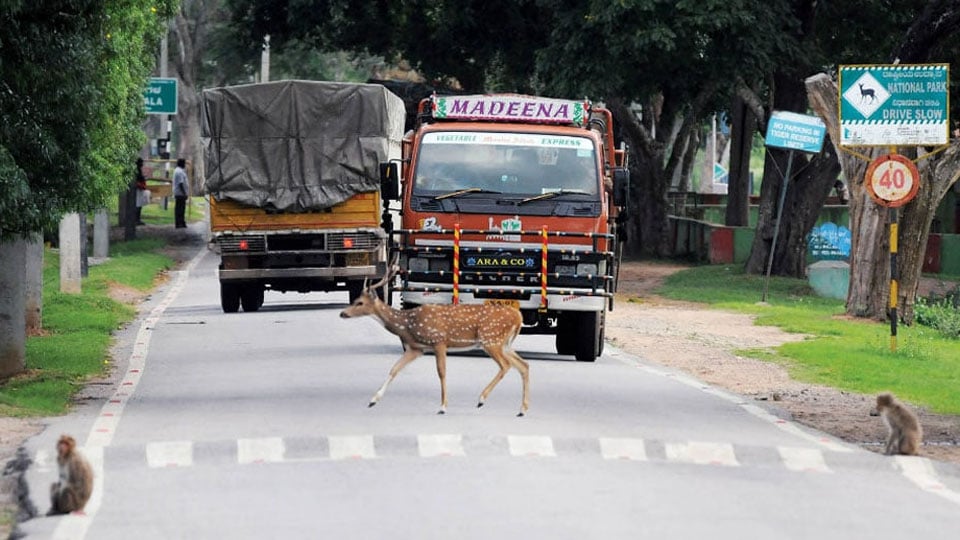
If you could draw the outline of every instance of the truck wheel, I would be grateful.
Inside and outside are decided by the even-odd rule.
[[[220,294],[222,310],[226,313],[234,313],[238,311],[240,307],[240,291],[238,285],[221,282],[220,285]]]
[[[557,353],[563,355],[573,355],[576,353],[577,335],[576,330],[579,319],[579,313],[575,312],[566,312],[559,315],[557,323],[556,345]]]
[[[593,362],[599,354],[599,346],[602,328],[601,321],[601,313],[597,312],[578,312],[579,323],[576,329],[576,335],[577,339],[575,355],[577,361],[582,362]]]
[[[264,291],[261,285],[246,285],[240,292],[240,299],[244,312],[255,312],[262,306],[264,299]]]

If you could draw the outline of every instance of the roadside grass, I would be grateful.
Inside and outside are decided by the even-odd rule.
[[[658,294],[668,298],[709,304],[713,307],[756,315],[756,324],[778,327],[789,332],[809,335],[809,339],[784,344],[776,349],[776,354],[755,350],[737,351],[741,355],[782,364],[794,379],[865,394],[889,391],[913,403],[942,414],[960,414],[960,340],[949,339],[930,327],[898,325],[896,348],[893,352],[889,323],[848,318],[842,301],[818,297],[804,280],[776,277],[770,279],[766,304],[760,304],[764,287],[764,276],[746,275],[738,265],[712,265],[692,268],[669,276]]]
[[[114,300],[109,296],[110,287],[115,284],[145,292],[152,288],[158,275],[173,265],[173,259],[157,253],[164,245],[164,240],[145,238],[133,241],[112,244],[110,260],[89,268],[88,277],[82,279],[82,293],[78,295],[60,293],[59,254],[47,248],[44,253],[43,300],[43,335],[29,337],[26,344],[26,371],[5,382],[0,388],[0,415],[22,417],[56,415],[67,412],[74,394],[89,378],[104,374],[109,367],[109,349],[112,344],[112,333],[136,316],[136,308]]]

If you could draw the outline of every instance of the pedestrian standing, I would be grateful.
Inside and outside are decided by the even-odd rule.
[[[136,168],[134,182],[136,202],[135,213],[136,225],[142,225],[146,224],[142,220],[142,207],[149,203],[151,194],[147,187],[146,178],[143,171],[144,162],[142,158],[137,158],[136,163]]]
[[[181,158],[177,160],[173,176],[173,188],[175,199],[175,228],[186,228],[185,215],[185,211],[188,198],[188,177],[185,168],[186,164],[185,159]]]

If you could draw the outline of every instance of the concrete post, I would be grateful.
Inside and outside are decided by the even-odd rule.
[[[108,212],[104,207],[95,211],[94,222],[94,231],[93,256],[97,258],[107,258],[109,255],[109,237],[110,229]]]
[[[80,273],[81,277],[87,277],[89,268],[88,261],[88,252],[89,242],[87,220],[85,213],[79,213],[79,226],[80,240],[79,244],[80,252]]]
[[[59,226],[60,277],[60,291],[69,294],[79,294],[81,290],[81,271],[80,264],[81,260],[80,239],[80,219],[78,213],[71,213],[63,216]]]
[[[26,341],[25,312],[25,282],[26,264],[25,259],[26,243],[23,239],[17,239],[0,242],[0,378],[5,378],[20,372],[25,368],[25,345]]]
[[[42,329],[42,298],[44,253],[43,236],[39,234],[35,234],[26,242],[25,263],[26,272],[25,277],[25,322],[27,335]]]

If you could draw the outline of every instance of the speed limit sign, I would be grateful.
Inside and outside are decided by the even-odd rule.
[[[897,154],[890,154],[876,158],[870,164],[866,173],[865,181],[869,194],[878,204],[888,207],[897,207],[902,206],[911,201],[915,196],[919,187],[919,172],[915,164],[907,157]]]

